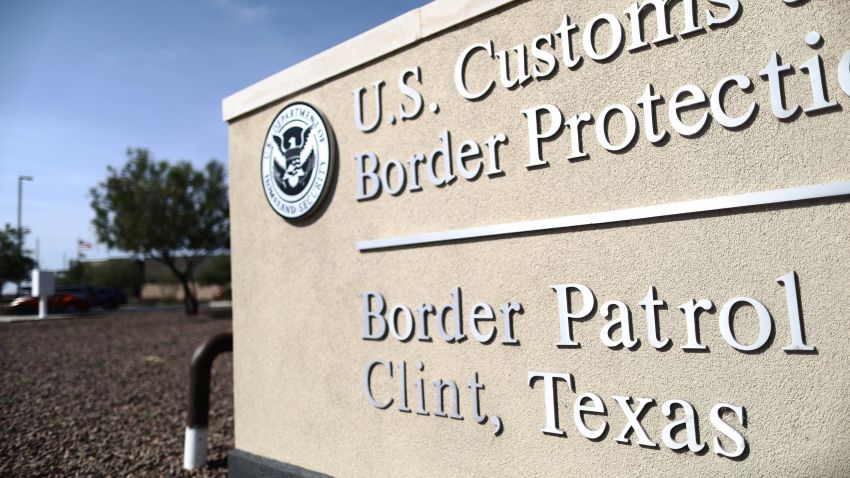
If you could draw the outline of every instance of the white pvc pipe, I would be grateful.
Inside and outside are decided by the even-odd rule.
[[[193,470],[201,468],[205,466],[207,462],[208,432],[208,428],[198,428],[186,427],[185,433],[184,452],[184,463],[183,468],[187,470]]]
[[[47,317],[48,313],[48,297],[45,295],[41,295],[39,298],[39,305],[38,318],[43,319]]]

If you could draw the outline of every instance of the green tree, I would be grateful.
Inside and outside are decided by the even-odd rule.
[[[218,255],[210,258],[199,268],[197,278],[199,283],[203,285],[218,285],[222,286],[230,284],[231,280],[231,268],[229,255]]]
[[[70,285],[85,284],[97,287],[110,287],[119,288],[136,296],[144,284],[144,272],[140,262],[132,259],[111,259],[104,261],[86,262],[72,259],[67,271],[57,278],[57,283],[61,285]]]
[[[76,260],[71,260],[69,264],[68,269],[57,278],[57,283],[60,285],[76,285],[85,283],[86,266],[82,261]]]
[[[229,209],[224,165],[214,159],[208,162],[203,170],[195,170],[189,162],[183,161],[173,165],[165,161],[154,160],[148,150],[139,148],[127,150],[128,162],[120,169],[109,166],[106,179],[90,190],[91,202],[95,215],[93,222],[98,239],[110,247],[133,253],[140,257],[149,258],[159,261],[171,271],[183,286],[186,314],[197,314],[198,302],[190,285],[198,265],[204,258],[229,248]]]
[[[30,271],[36,267],[36,261],[30,257],[30,251],[24,249],[18,239],[18,230],[6,223],[5,230],[0,230],[0,290],[6,282],[17,282],[29,279]]]
[[[134,291],[142,287],[144,280],[143,270],[136,261],[129,259],[112,259],[102,262],[93,262],[88,264],[85,276],[85,282],[96,287],[113,287],[123,289],[129,291]]]

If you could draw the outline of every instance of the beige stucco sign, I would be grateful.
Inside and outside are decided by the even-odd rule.
[[[433,2],[241,91],[223,101],[230,139],[234,322],[236,445],[230,471],[359,476],[601,476],[846,476],[850,471],[850,403],[850,321],[850,162],[850,4],[842,0],[725,0],[552,2],[542,1]]]

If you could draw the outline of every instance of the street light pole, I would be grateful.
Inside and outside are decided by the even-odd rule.
[[[18,196],[17,219],[18,247],[18,252],[19,256],[23,256],[23,242],[22,219],[22,181],[33,181],[33,177],[29,176],[22,176],[24,175],[18,177]],[[17,294],[20,295],[21,291],[20,280],[17,283]]]

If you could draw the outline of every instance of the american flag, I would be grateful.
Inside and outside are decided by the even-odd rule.
[[[92,248],[93,244],[80,239],[79,241],[78,239],[78,249],[81,251],[88,250]]]

